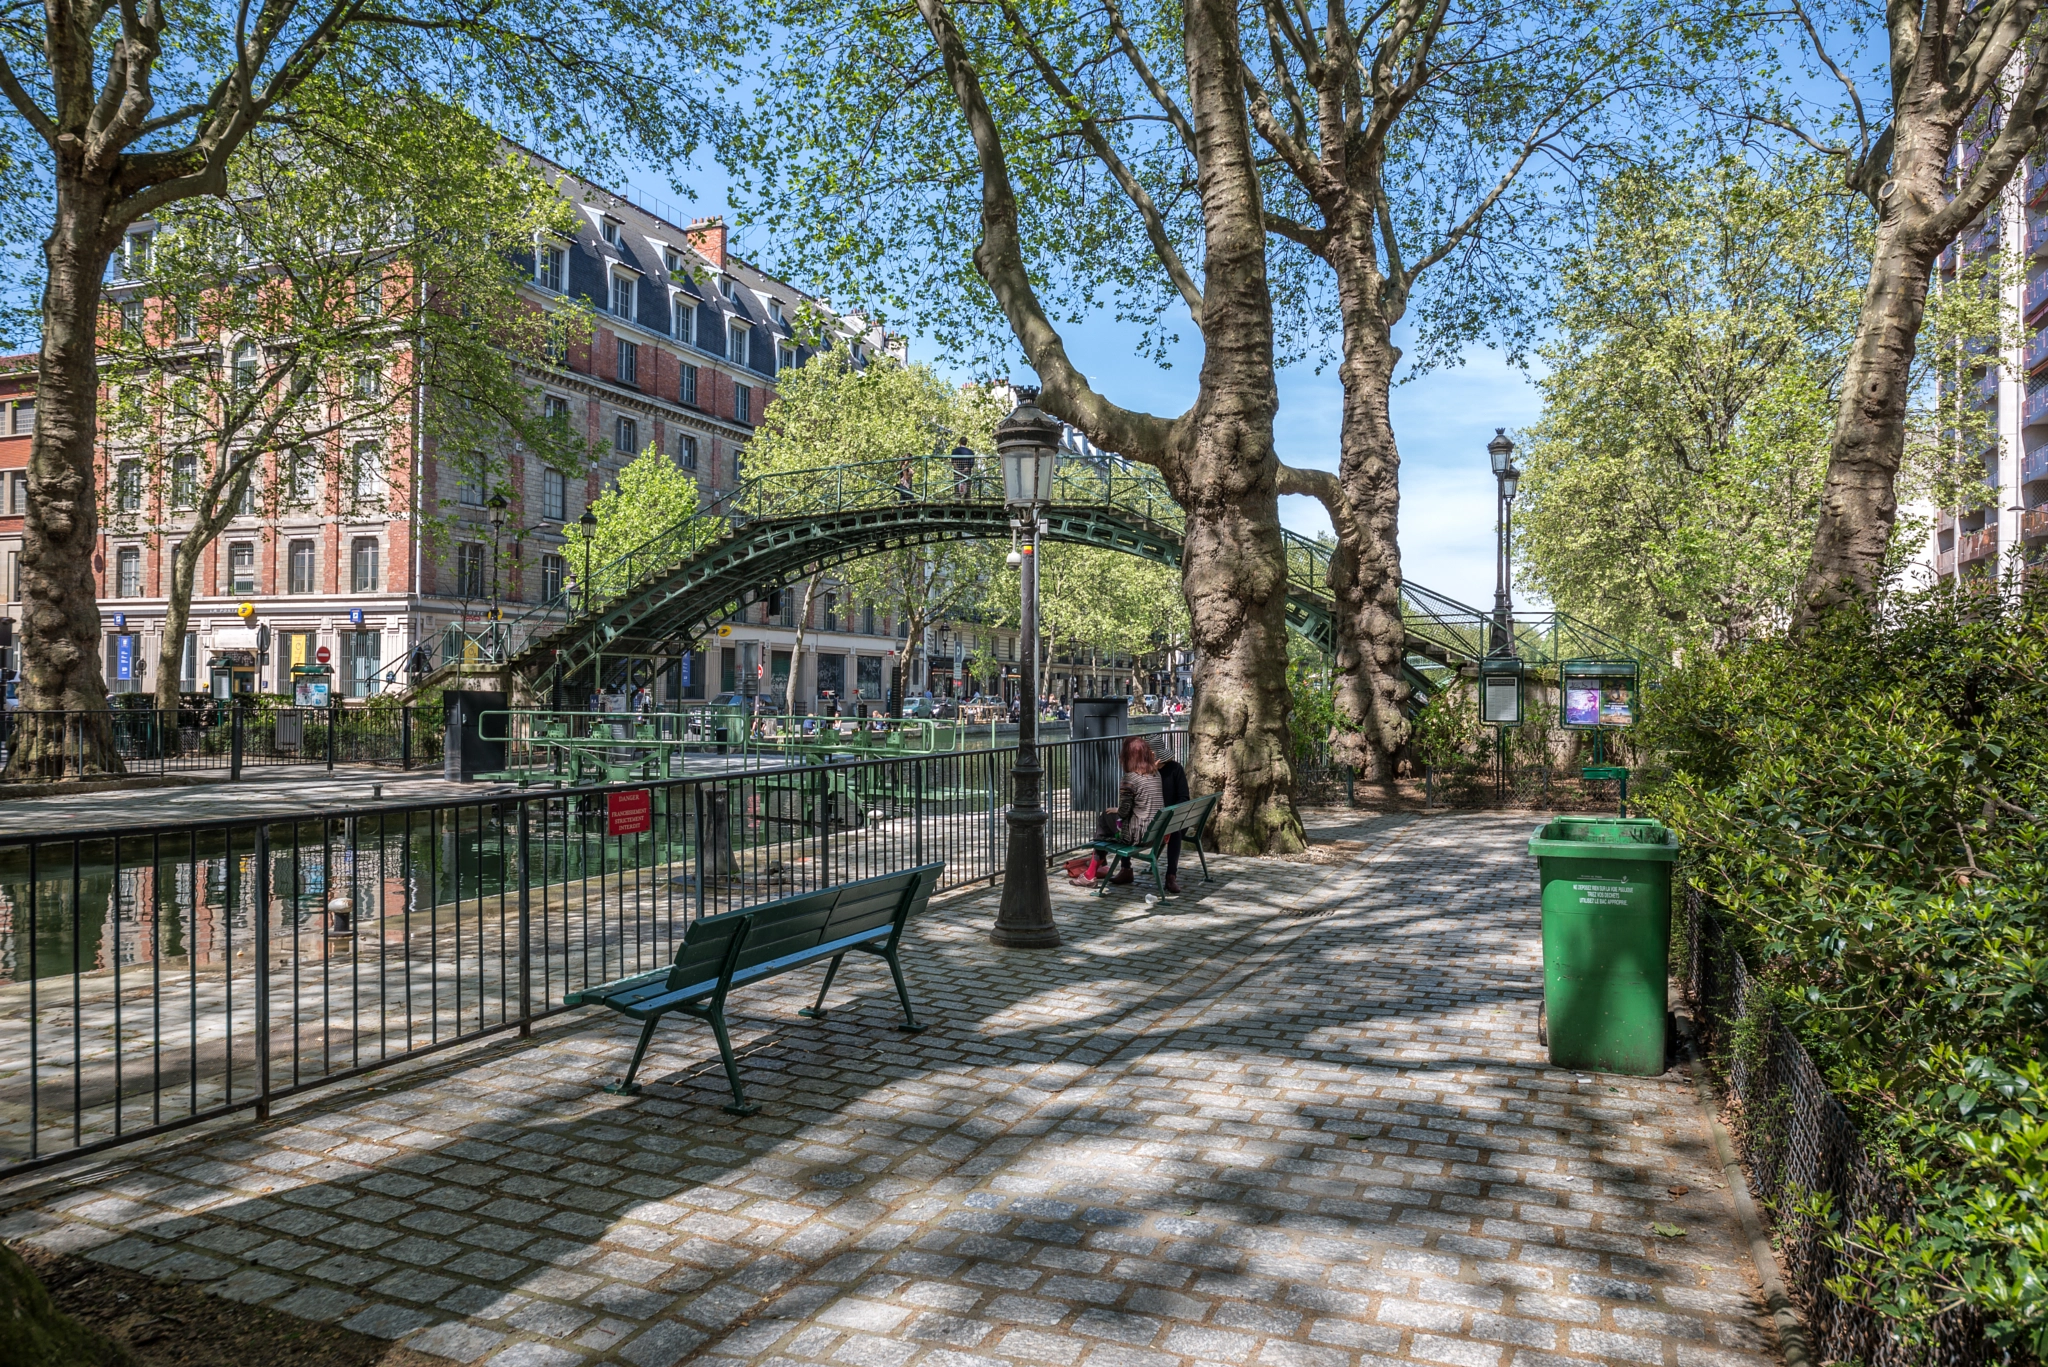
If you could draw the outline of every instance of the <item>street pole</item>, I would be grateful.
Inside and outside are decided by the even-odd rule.
[[[998,425],[995,434],[1014,526],[1025,536],[1019,567],[1022,674],[1018,748],[1012,774],[1013,802],[1007,817],[1009,836],[999,911],[989,939],[1001,947],[1052,948],[1063,942],[1051,911],[1045,831],[1048,816],[1042,804],[1041,771],[1037,753],[1036,681],[1039,646],[1037,549],[1039,545],[1040,511],[1049,501],[1058,448],[1059,424],[1035,407],[1035,390],[1019,389],[1019,406]]]
[[[1514,654],[1510,585],[1510,535],[1509,520],[1520,473],[1513,464],[1514,443],[1505,436],[1504,429],[1497,429],[1495,438],[1489,441],[1487,448],[1497,483],[1497,582],[1488,654],[1505,656]]]

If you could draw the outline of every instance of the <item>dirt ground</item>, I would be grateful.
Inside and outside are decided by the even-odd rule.
[[[61,1311],[109,1336],[128,1350],[138,1367],[414,1367],[447,1367],[446,1361],[392,1346],[388,1341],[205,1294],[195,1286],[172,1283],[23,1245],[16,1250],[30,1263]]]

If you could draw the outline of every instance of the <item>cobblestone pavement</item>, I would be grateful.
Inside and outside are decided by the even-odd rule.
[[[1348,864],[1215,861],[1216,881],[1162,905],[1058,892],[1067,945],[1053,954],[995,950],[985,939],[993,898],[956,899],[917,925],[904,956],[929,1032],[898,1036],[885,972],[845,974],[829,1021],[798,1019],[811,975],[744,994],[736,1039],[757,1117],[729,1118],[708,1032],[690,1023],[663,1030],[636,1099],[599,1090],[621,1071],[635,1032],[592,1015],[408,1071],[375,1091],[336,1092],[266,1125],[248,1125],[13,1190],[0,1233],[390,1338],[456,1361],[519,1367],[596,1363],[862,1367],[1197,1367],[1209,1363],[1274,1367],[1550,1367],[1606,1361],[1686,1367],[1768,1367],[1774,1343],[1689,1090],[1678,1080],[1576,1075],[1547,1067],[1534,1037],[1540,950],[1526,815],[1382,819],[1355,830]]]

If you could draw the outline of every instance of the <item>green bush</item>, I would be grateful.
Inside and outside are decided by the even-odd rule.
[[[1681,877],[1716,900],[1764,984],[1877,1150],[1890,1156],[1921,1203],[1921,1227],[1912,1232],[1878,1226],[1842,1233],[1883,1252],[1881,1278],[1858,1287],[1908,1332],[1958,1296],[1984,1312],[1999,1343],[2048,1354],[2048,1079],[2042,1071],[2048,1020],[2048,597],[1946,587],[1889,603],[1881,618],[1838,621],[1806,640],[1774,640],[1688,664],[1651,696],[1640,740],[1670,760],[1670,773],[1644,793],[1646,809],[1678,829],[1686,851]]]

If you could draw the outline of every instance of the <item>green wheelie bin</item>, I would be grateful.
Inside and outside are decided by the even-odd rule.
[[[1550,1063],[1557,1067],[1651,1077],[1665,1071],[1671,870],[1677,847],[1676,835],[1654,819],[1558,818],[1537,829],[1528,846],[1538,863],[1541,891],[1545,1015]]]

